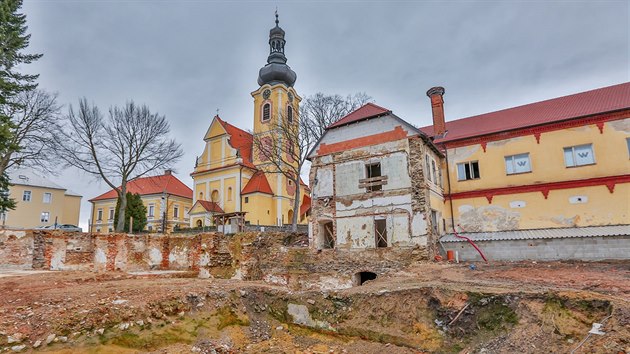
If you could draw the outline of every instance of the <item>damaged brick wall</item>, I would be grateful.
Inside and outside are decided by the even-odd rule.
[[[33,232],[29,230],[0,230],[0,268],[19,269],[31,269],[33,266],[33,259],[34,245]]]

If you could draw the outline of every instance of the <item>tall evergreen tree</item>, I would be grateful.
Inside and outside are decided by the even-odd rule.
[[[140,194],[132,194],[131,192],[127,192],[126,197],[127,202],[124,217],[125,217],[124,226],[124,230],[127,231],[129,230],[130,218],[133,217],[133,221],[132,232],[138,232],[144,230],[147,223],[147,210],[143,203]],[[119,215],[118,211],[120,206],[120,199],[118,199],[115,211],[115,215],[114,220],[118,221]]]
[[[30,63],[40,58],[42,54],[26,54],[22,51],[28,46],[30,35],[26,33],[27,28],[25,15],[17,12],[22,4],[22,0],[0,0],[0,106],[20,106],[15,99],[17,94],[36,88],[37,75],[19,73],[16,69],[18,65]],[[4,153],[10,150],[17,151],[21,148],[12,142],[12,131],[14,127],[11,122],[11,118],[2,112],[7,110],[0,110],[0,153]],[[5,172],[4,168],[0,168],[0,212],[15,208],[15,203],[9,199],[7,194],[2,192],[8,189],[8,178]]]

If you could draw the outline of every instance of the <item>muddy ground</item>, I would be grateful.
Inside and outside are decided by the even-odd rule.
[[[476,264],[477,270],[471,270],[468,264],[419,264],[399,272],[382,276],[359,287],[335,291],[296,291],[259,282],[196,278],[194,273],[153,273],[141,274],[72,272],[14,273],[0,271],[0,338],[0,351],[40,351],[50,353],[192,353],[422,353],[427,352],[450,353],[565,353],[578,348],[576,353],[630,353],[630,262],[602,263],[521,263]],[[594,322],[602,323],[604,335],[592,334],[582,344]]]

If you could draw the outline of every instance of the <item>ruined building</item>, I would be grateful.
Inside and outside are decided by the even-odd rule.
[[[310,174],[312,193],[311,246],[315,248],[357,249],[397,247],[424,247],[435,244],[435,238],[441,228],[441,210],[444,204],[442,193],[440,162],[442,155],[425,134],[387,109],[368,103],[327,128],[325,133],[309,154],[312,164]]]
[[[473,240],[493,259],[627,259],[630,249],[630,83],[612,86],[462,119],[446,121],[444,111],[444,88],[434,87],[427,92],[432,106],[433,124],[418,130],[386,109],[372,104],[365,105],[327,128],[326,133],[310,153],[312,168],[310,178],[313,191],[311,230],[312,248],[367,248],[425,246],[438,251],[455,250],[461,253],[462,259],[477,259],[481,257],[473,247],[457,236],[456,232]]]

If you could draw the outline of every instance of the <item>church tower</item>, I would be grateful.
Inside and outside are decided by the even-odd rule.
[[[297,78],[296,73],[286,64],[287,60],[285,53],[285,32],[279,25],[278,15],[276,11],[275,27],[270,30],[269,39],[269,54],[266,65],[260,69],[258,79],[259,88],[252,93],[254,100],[254,120],[253,131],[255,135],[268,133],[280,125],[289,123],[298,124],[299,105],[301,98],[297,93],[293,86]],[[253,157],[255,166],[266,162],[261,160],[259,151],[254,151]]]
[[[290,144],[281,130],[293,125],[298,126],[300,97],[295,90],[293,86],[297,78],[296,74],[287,64],[287,59],[285,55],[285,31],[279,26],[278,13],[276,12],[275,26],[269,31],[269,55],[267,59],[267,64],[260,69],[258,79],[259,88],[251,94],[254,99],[254,115],[253,134],[264,143],[265,139],[270,140],[270,148],[280,152],[279,146]],[[290,217],[294,211],[292,201],[296,197],[293,182],[280,173],[268,173],[278,168],[270,163],[268,158],[254,143],[252,156],[253,162],[260,170],[264,171],[272,189],[278,224],[289,222]],[[298,151],[297,142],[292,143],[294,151]],[[297,165],[297,161],[283,161],[287,163],[291,163]],[[265,138],[273,134],[274,138]]]

